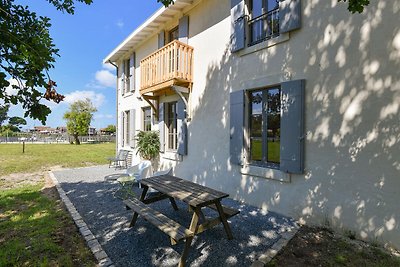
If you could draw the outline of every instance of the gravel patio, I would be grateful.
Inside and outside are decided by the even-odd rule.
[[[183,242],[175,246],[171,246],[169,237],[150,224],[139,217],[133,230],[128,227],[132,215],[132,211],[127,210],[120,199],[114,198],[112,193],[119,187],[115,180],[123,171],[117,171],[105,165],[100,166],[52,171],[63,190],[106,253],[114,266],[176,266],[183,248]],[[221,224],[195,237],[192,243],[187,260],[187,266],[250,266],[259,260],[264,262],[269,251],[277,250],[284,244],[288,237],[293,235],[297,228],[295,220],[273,212],[266,212],[254,207],[226,198],[221,204],[240,210],[240,214],[228,219],[234,236],[234,240],[228,240]],[[187,227],[190,223],[191,215],[183,202],[177,201],[179,210],[175,211],[167,199],[162,201],[150,204],[152,208],[161,212],[170,218]],[[136,188],[136,196],[140,195],[141,189]],[[215,211],[205,211],[206,217]]]

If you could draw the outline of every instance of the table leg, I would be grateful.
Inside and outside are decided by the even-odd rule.
[[[221,205],[220,201],[216,201],[215,204],[221,220],[223,224],[225,231],[228,237],[228,239],[233,239],[233,237],[228,221],[227,223],[227,219],[223,211],[223,209]]]
[[[144,201],[146,195],[149,188],[146,185],[143,189],[142,193],[140,197],[140,201]],[[138,217],[138,213],[134,212],[132,219],[130,223],[129,227],[133,227],[135,224]]]
[[[178,209],[178,207],[176,203],[174,198],[173,197],[169,197],[169,199],[171,203],[171,204],[173,207],[176,212]]]
[[[194,233],[196,234],[198,228],[199,216],[199,215],[201,211],[200,209],[202,208],[195,207],[191,207],[194,208],[194,213],[193,211],[192,219],[190,224],[189,229],[190,230]]]

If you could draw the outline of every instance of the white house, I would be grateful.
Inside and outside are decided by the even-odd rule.
[[[103,60],[118,65],[117,99],[118,119],[117,147],[135,150],[134,134],[136,130],[160,130],[161,151],[158,168],[174,167],[174,175],[229,193],[231,197],[273,211],[291,216],[304,223],[317,224],[329,222],[332,227],[355,231],[360,238],[376,240],[400,248],[400,207],[399,203],[400,171],[400,2],[389,0],[372,1],[362,14],[351,14],[347,9],[347,4],[336,0],[176,0],[174,5],[160,9],[130,35]]]

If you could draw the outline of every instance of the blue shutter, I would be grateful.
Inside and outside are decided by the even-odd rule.
[[[158,48],[160,48],[164,46],[165,44],[165,33],[166,32],[162,31],[158,34]]]
[[[135,137],[136,133],[135,126],[135,110],[133,109],[131,109],[129,115],[130,113],[129,120],[129,127],[130,125],[129,134],[130,140],[128,140],[130,147],[134,148],[135,146]]]
[[[230,95],[230,160],[232,164],[243,165],[243,154],[244,132],[244,91],[242,90],[240,91],[232,92]]]
[[[285,172],[300,174],[304,172],[304,144],[305,140],[304,127],[304,102],[305,80],[295,80],[284,82],[281,85],[282,98],[281,103],[281,124],[280,161],[280,169]]]
[[[245,17],[245,5],[244,0],[231,0],[231,52],[235,52],[244,48],[245,46],[245,26],[246,22]]]
[[[182,43],[188,44],[189,30],[189,17],[187,16],[185,16],[181,18],[180,17],[178,31],[179,39],[179,41],[184,42]]]
[[[164,152],[165,148],[165,135],[164,121],[164,117],[165,103],[160,103],[159,106],[159,132],[160,148],[160,152]]]
[[[121,95],[124,95],[125,93],[125,76],[124,78],[125,74],[125,60],[123,60],[120,65],[120,69],[119,67],[120,73],[120,86],[119,86],[121,90]]]
[[[280,33],[284,33],[298,29],[301,27],[301,1],[299,0],[284,0],[279,3],[279,19]]]
[[[185,105],[182,99],[177,102],[177,124],[178,138],[178,142],[177,153],[180,155],[187,155],[187,129],[186,116]]]
[[[130,57],[130,78],[129,76],[130,82],[130,86],[129,90],[132,91],[136,90],[135,89],[135,61],[136,57],[135,56],[135,52],[133,52]]]

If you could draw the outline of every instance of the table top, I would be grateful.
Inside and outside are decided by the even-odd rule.
[[[224,193],[192,182],[187,180],[182,179],[171,175],[161,175],[148,178],[142,179],[141,184],[155,189],[160,192],[172,197],[183,201],[194,207],[199,207],[206,206],[215,202],[216,201],[229,196],[229,194]]]

